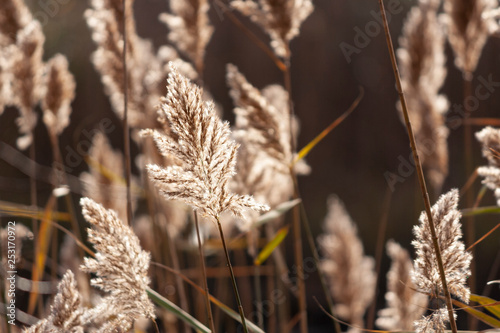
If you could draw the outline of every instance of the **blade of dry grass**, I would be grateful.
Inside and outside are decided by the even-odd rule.
[[[334,129],[344,121],[356,108],[362,99],[364,95],[364,88],[361,86],[359,86],[360,91],[358,96],[348,109],[342,115],[336,119],[326,128],[318,135],[297,153],[292,163],[292,166],[296,164],[300,160],[306,157],[313,148],[320,142]]]

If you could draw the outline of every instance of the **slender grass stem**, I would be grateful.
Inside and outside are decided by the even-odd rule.
[[[130,144],[128,117],[128,86],[127,63],[127,43],[126,20],[127,17],[126,12],[126,4],[127,0],[123,0],[123,18],[122,22],[123,36],[123,50],[122,54],[123,58],[123,97],[124,108],[123,121],[123,130],[125,169],[127,205],[127,220],[128,225],[131,225],[133,217],[132,207],[131,186],[131,167]]]
[[[215,333],[216,332],[211,308],[210,300],[210,296],[208,286],[206,270],[205,263],[205,258],[200,234],[199,227],[198,215],[196,211],[194,211],[194,217],[197,236],[198,242],[198,246],[200,258],[202,269],[203,286],[205,291],[205,295],[207,314],[210,329]]]
[[[472,142],[472,135],[471,124],[467,122],[463,123],[464,135],[464,145],[465,149],[464,154],[465,162],[464,160],[466,178],[473,173],[474,167],[473,163]],[[474,216],[468,216],[465,223],[466,233],[466,245],[469,246],[474,243],[475,239]],[[468,105],[465,102],[468,97],[472,95],[472,74],[464,76],[464,105]],[[469,287],[472,293],[475,293],[476,281],[476,262],[473,260],[470,265],[471,274],[468,280]],[[472,190],[470,190],[465,193],[466,206],[471,208],[474,204],[474,194]],[[474,317],[471,317],[469,321],[469,330],[476,330],[478,322]],[[468,119],[470,116],[470,111],[466,109],[466,113],[463,119]],[[471,249],[472,256],[475,257],[474,249]]]
[[[232,284],[237,304],[242,323],[243,327],[243,332],[248,333],[244,312],[239,294],[237,286],[235,277],[229,256],[221,223],[219,218],[217,218],[217,223],[222,243],[228,267],[231,277]]]
[[[434,224],[432,217],[431,205],[420,160],[414,135],[403,90],[398,67],[390,33],[383,0],[378,0],[380,8],[388,49],[396,83],[397,89],[401,104],[414,160],[417,172],[420,188],[424,203],[432,238],[434,250],[436,254],[437,262],[439,269],[439,273],[444,293],[447,308],[452,332],[457,333],[457,326],[454,318],[452,302],[446,279],[443,262]]]
[[[262,50],[263,50],[270,59],[272,59],[276,66],[282,71],[286,71],[286,66],[264,42],[263,42],[250,30],[234,15],[229,7],[225,3],[220,0],[214,0],[215,3],[223,12],[238,28],[242,30],[245,35],[255,44]]]
[[[305,333],[308,331],[307,316],[307,312],[306,291],[303,270],[303,254],[302,233],[300,219],[300,207],[296,206],[292,210],[293,221],[294,247],[295,264],[297,271],[298,278],[297,280],[299,307],[300,332]],[[296,147],[295,137],[293,129],[293,123],[295,115],[292,97],[292,83],[290,70],[291,66],[290,60],[291,52],[288,45],[286,45],[286,50],[285,63],[286,67],[283,73],[284,77],[284,82],[285,88],[288,94],[289,114],[289,122],[290,144],[292,155],[291,166],[293,163],[293,155],[296,151]],[[293,167],[290,167],[290,175],[294,183],[296,183],[296,176]],[[298,199],[298,192],[294,191],[293,199]]]
[[[382,215],[379,224],[378,229],[378,233],[376,245],[375,260],[376,265],[375,269],[376,275],[376,279],[375,286],[377,285],[380,275],[381,265],[386,235],[386,231],[388,222],[388,218],[392,195],[392,191],[388,188],[387,188],[384,200]],[[376,307],[376,293],[375,298],[372,302],[368,311],[367,324],[367,329],[369,330],[373,329],[375,319]],[[377,292],[377,287],[375,293]]]
[[[320,280],[324,294],[328,304],[331,314],[335,316],[334,304],[326,279],[325,275],[321,267],[320,262],[320,258],[318,250],[316,246],[307,215],[305,208],[302,200],[300,204],[301,211],[301,215],[303,223],[303,226],[306,232],[306,237],[308,241],[309,246],[313,256]],[[294,190],[300,198],[300,192],[298,186],[297,178],[294,176]],[[341,328],[338,322],[334,318],[333,321],[336,333],[341,333]]]

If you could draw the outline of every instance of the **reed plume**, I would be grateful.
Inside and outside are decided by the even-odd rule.
[[[443,21],[447,29],[447,36],[455,56],[455,64],[464,74],[468,80],[475,70],[483,48],[487,40],[489,34],[489,30],[494,21],[492,17],[484,17],[481,15],[490,11],[498,5],[495,0],[444,0],[444,8]]]
[[[418,292],[411,278],[412,277],[413,263],[408,252],[393,240],[389,240],[386,245],[387,253],[393,262],[387,275],[387,290],[385,297],[387,303],[387,307],[379,312],[379,317],[376,321],[376,325],[385,330],[402,331],[409,331],[413,330],[414,322],[424,314],[427,308],[428,302],[428,298],[425,294]]]
[[[41,80],[43,71],[43,64],[42,59],[44,38],[39,21],[33,20],[20,30],[17,34],[15,49],[12,53],[13,59],[11,64],[12,80],[12,90],[14,94],[11,101],[20,111],[20,116],[16,121],[22,137],[18,138],[17,143],[18,148],[23,150],[30,146],[33,139],[32,134],[37,122],[37,117],[33,109],[38,104],[40,97],[42,84]]]
[[[121,153],[113,150],[104,134],[96,133],[92,140],[92,144],[87,157],[87,161],[90,167],[89,172],[84,172],[80,175],[80,179],[83,185],[83,195],[103,205],[105,208],[115,210],[120,219],[125,219],[127,216],[126,206],[122,204],[126,201],[126,188],[124,180],[124,175],[123,158]]]
[[[15,239],[14,243],[15,247],[15,258],[16,266],[21,265],[23,260],[22,256],[23,248],[23,241],[26,239],[33,240],[34,234],[24,224],[16,223],[14,228],[15,232]],[[0,248],[2,268],[7,267],[8,251],[8,244],[9,228],[0,228]]]
[[[165,168],[151,164],[147,166],[150,177],[163,195],[168,199],[178,199],[196,208],[203,214],[217,220],[222,212],[229,211],[238,216],[243,216],[243,209],[251,209],[261,211],[266,209],[265,205],[258,204],[253,198],[230,193],[228,187],[230,178],[234,175],[234,170],[236,162],[237,144],[230,139],[230,132],[228,123],[223,123],[216,115],[213,102],[204,102],[202,98],[202,90],[180,74],[173,68],[168,79],[168,94],[162,101],[159,117],[165,126],[165,133],[155,130],[146,130],[141,133],[153,137],[161,153],[166,156],[171,156],[179,161],[180,165],[169,166]]]
[[[208,16],[209,4],[207,0],[174,0],[170,1],[170,14],[166,13],[160,14],[160,20],[166,24],[169,29],[168,37],[169,41],[177,47],[177,49],[187,56],[194,65],[200,75],[202,75],[203,69],[205,50],[207,45],[210,40],[213,33],[213,27],[210,23]]]
[[[19,110],[20,114],[17,122],[21,136],[17,141],[17,145],[22,151],[30,146],[33,140],[32,133],[38,121],[33,109],[39,102],[41,90],[41,79],[43,71],[43,64],[42,59],[44,38],[40,23],[34,19],[23,0],[1,0],[0,5],[1,10],[0,15],[0,58],[3,65],[2,71],[7,81],[2,84],[5,93],[11,94],[0,104],[16,106]]]
[[[418,6],[414,7],[409,14],[403,28],[403,34],[400,39],[400,47],[397,52],[401,72],[401,79],[404,90],[417,144],[419,148],[422,165],[426,171],[428,178],[436,194],[440,193],[442,185],[448,173],[448,151],[447,140],[449,132],[445,124],[445,114],[448,110],[449,104],[447,98],[439,93],[446,76],[444,49],[444,36],[441,26],[438,22],[437,17],[438,2],[419,1]],[[398,101],[398,106],[403,124],[404,122],[402,111]]]
[[[489,189],[493,190],[497,201],[497,205],[500,205],[500,130],[488,126],[479,132],[476,133],[476,137],[482,146],[482,153],[485,158],[487,158],[489,165],[487,166],[482,166],[477,169],[478,174],[484,178],[483,182]]]
[[[82,316],[85,310],[81,307],[81,297],[78,291],[73,272],[68,270],[63,277],[57,288],[58,290],[51,307],[50,314],[47,318],[41,320],[34,325],[24,331],[27,333],[84,333],[84,324],[82,320]]]
[[[234,111],[236,118],[233,134],[234,138],[241,146],[237,167],[238,173],[235,178],[235,187],[239,193],[249,193],[273,207],[289,199],[293,193],[293,184],[290,174],[289,166],[293,156],[291,145],[290,118],[288,103],[288,94],[280,85],[271,85],[260,91],[249,83],[234,65],[227,65],[227,81],[230,88],[230,94],[236,107]],[[306,174],[310,172],[309,166],[302,160],[294,166],[296,174]],[[293,137],[296,138],[298,133],[298,120],[293,116]]]
[[[337,196],[331,196],[328,200],[328,214],[324,221],[325,232],[318,239],[319,246],[324,258],[321,263],[321,267],[330,283],[330,290],[335,302],[335,313],[340,317],[350,322],[354,326],[348,331],[354,333],[364,326],[363,315],[375,296],[375,286],[376,276],[374,270],[374,259],[363,254],[363,246],[357,234],[357,229],[347,212],[344,205]]]
[[[45,74],[43,80],[43,88],[41,104],[43,112],[43,120],[51,136],[55,138],[60,135],[65,128],[69,125],[71,110],[71,103],[75,96],[75,83],[73,75],[69,72],[67,58],[60,54],[58,54],[51,58],[45,66]]]
[[[86,272],[97,274],[91,281],[92,285],[99,288],[108,293],[95,308],[87,311],[84,318],[85,323],[99,318],[103,323],[99,331],[106,332],[121,330],[126,331],[130,329],[134,321],[142,317],[155,319],[154,307],[146,292],[149,284],[148,270],[150,262],[150,254],[142,250],[139,244],[139,240],[132,230],[121,221],[113,210],[107,210],[101,205],[88,198],[82,198],[80,202],[82,206],[82,212],[85,218],[94,227],[88,230],[88,239],[94,246],[96,253],[95,259],[85,258],[81,269]]]
[[[87,23],[92,32],[92,37],[98,48],[91,57],[95,67],[100,74],[106,93],[109,97],[114,110],[119,117],[123,119],[124,106],[123,102],[124,86],[124,75],[127,75],[128,109],[129,109],[128,120],[131,128],[156,128],[160,127],[156,120],[156,105],[158,100],[164,93],[164,81],[168,73],[168,68],[166,64],[170,61],[174,61],[178,67],[191,75],[196,75],[192,67],[178,58],[177,52],[170,47],[162,46],[155,55],[151,42],[138,36],[135,27],[135,22],[133,14],[133,1],[126,1],[127,8],[123,8],[123,1],[115,0],[91,0],[92,9],[88,9],[85,13]],[[124,14],[126,18],[127,54],[127,73],[125,73],[122,61],[123,51],[123,24]]]
[[[303,22],[312,12],[314,8],[311,0],[259,0],[259,3],[249,0],[236,0],[229,3],[233,7],[249,18],[263,29],[271,37],[271,45],[276,55],[283,58],[290,58],[289,42],[299,34],[300,27]]]
[[[469,302],[470,291],[466,284],[466,280],[470,275],[470,264],[473,256],[466,251],[464,244],[461,240],[462,234],[460,220],[461,214],[457,209],[459,198],[458,190],[454,189],[440,197],[431,210],[437,238],[441,254],[444,270],[449,292],[465,302]],[[429,224],[426,213],[422,212],[418,225],[413,228],[415,238],[412,243],[416,250],[416,257],[412,279],[419,290],[430,294],[435,297],[443,293],[443,287],[441,283],[437,261]],[[416,332],[442,332],[441,328],[449,319],[444,306],[429,317],[425,317],[415,322]],[[440,328],[432,331],[432,327]]]

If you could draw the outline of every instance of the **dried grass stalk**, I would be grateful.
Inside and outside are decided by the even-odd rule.
[[[243,216],[243,209],[264,210],[268,208],[264,205],[258,204],[252,197],[237,195],[229,192],[229,181],[233,175],[236,162],[237,144],[230,139],[230,132],[228,123],[224,123],[220,120],[215,112],[213,102],[204,102],[202,98],[202,90],[180,74],[173,68],[168,79],[168,94],[162,101],[159,117],[165,126],[165,132],[154,130],[147,130],[142,133],[153,137],[161,153],[166,156],[172,156],[181,163],[163,168],[157,165],[149,164],[147,168],[150,177],[163,195],[168,199],[178,199],[198,209],[202,214],[211,217],[215,222],[223,211],[230,211],[239,216]]]
[[[461,240],[462,236],[460,220],[461,214],[457,209],[459,198],[458,190],[454,189],[440,197],[431,210],[434,223],[449,292],[465,302],[469,302],[470,291],[466,284],[466,280],[470,275],[470,265],[473,256],[466,251],[464,244]],[[416,250],[417,257],[415,261],[414,270],[412,279],[419,290],[435,296],[441,295],[443,291],[429,224],[426,213],[422,212],[419,225],[414,227],[415,240],[411,242]],[[436,311],[432,316],[433,325],[440,328],[445,321],[449,321],[449,316],[441,308],[439,316]],[[424,318],[415,323],[417,332],[434,332],[423,330],[429,324],[429,318]]]
[[[318,238],[320,249],[325,257],[320,266],[330,283],[330,289],[335,302],[335,313],[340,317],[348,321],[354,326],[349,332],[358,332],[364,326],[363,317],[367,308],[374,298],[376,277],[374,270],[374,259],[363,254],[363,246],[357,234],[357,229],[347,212],[343,204],[337,196],[331,196],[328,200],[328,214],[324,222],[325,233]]]
[[[71,110],[71,103],[75,95],[75,81],[73,76],[68,69],[68,62],[65,56],[58,54],[48,61],[46,65],[45,76],[43,82],[42,104],[43,116],[43,120],[48,130],[53,137],[57,137],[69,125]]]
[[[497,204],[500,205],[500,130],[488,126],[479,132],[476,133],[476,137],[482,146],[482,154],[488,160],[489,166],[482,166],[477,169],[478,174],[484,178],[483,183],[489,188],[494,191],[495,196],[497,199]]]
[[[303,22],[312,12],[314,8],[311,0],[260,0],[257,2],[250,0],[235,0],[230,3],[231,7],[236,9],[260,26],[271,38],[271,45],[276,55],[285,58],[290,58],[289,44],[291,40],[299,34],[300,27]]]
[[[82,206],[82,211],[85,218],[94,227],[88,231],[88,238],[97,251],[95,259],[85,258],[81,270],[90,273],[94,273],[98,276],[91,280],[91,284],[109,293],[97,306],[85,314],[85,322],[99,318],[103,321],[99,331],[106,332],[121,330],[126,331],[130,329],[134,321],[142,317],[155,319],[154,307],[146,292],[149,282],[148,271],[150,260],[150,254],[142,250],[139,244],[139,240],[130,227],[125,225],[113,210],[107,210],[101,205],[88,198],[82,198],[80,202]]]
[[[455,55],[455,64],[464,74],[466,78],[470,78],[476,67],[483,48],[488,37],[490,28],[494,21],[492,17],[483,17],[482,15],[487,12],[498,6],[497,1],[493,0],[444,0],[444,6],[445,14],[443,14],[443,21],[447,29],[447,36]]]
[[[401,73],[401,78],[405,93],[417,144],[419,148],[421,161],[433,188],[435,193],[441,193],[441,189],[448,172],[448,151],[447,140],[449,132],[445,124],[445,114],[448,110],[449,104],[445,96],[438,93],[446,76],[444,48],[444,35],[441,27],[437,20],[437,3],[420,1],[419,6],[412,9],[404,25],[403,34],[400,40],[400,47],[397,52]],[[401,118],[404,123],[401,107],[398,101]]]
[[[82,318],[84,310],[81,306],[81,297],[78,291],[75,280],[74,275],[69,269],[63,277],[61,281],[58,285],[58,291],[54,299],[49,316],[24,331],[28,333],[84,333],[84,328]]]
[[[209,20],[208,16],[209,4],[207,0],[174,0],[170,1],[170,14],[166,13],[160,14],[160,20],[164,22],[169,28],[168,39],[172,43],[183,53],[188,57],[195,66],[201,76],[203,69],[203,62],[206,47],[211,38],[214,29]]]
[[[385,330],[402,331],[409,331],[413,330],[414,321],[418,319],[425,313],[428,303],[428,298],[425,294],[418,292],[411,278],[411,273],[413,269],[413,263],[408,252],[392,239],[387,242],[387,253],[393,262],[387,275],[387,291],[385,297],[387,303],[387,307],[379,312],[379,317],[376,321],[376,325]]]

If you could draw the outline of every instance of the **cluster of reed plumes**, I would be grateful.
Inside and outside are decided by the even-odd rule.
[[[444,332],[449,324],[456,333],[456,307],[494,327],[498,322],[468,306],[475,290],[472,247],[476,245],[473,224],[468,222],[466,241],[462,240],[462,211],[458,209],[461,193],[456,189],[443,190],[449,171],[448,132],[463,124],[467,176],[480,175],[484,186],[474,203],[470,186],[465,197],[468,215],[482,210],[477,208],[487,188],[492,190],[500,207],[500,130],[489,126],[475,133],[489,166],[470,166],[472,141],[470,110],[460,114],[459,124],[445,119],[451,104],[441,90],[446,77],[445,45],[447,36],[458,68],[463,72],[465,98],[470,92],[475,70],[487,39],[498,32],[498,5],[491,0],[419,0],[407,17],[397,52],[401,76],[395,71],[401,98],[397,106],[408,131],[426,207],[413,227],[415,260],[405,247],[381,233],[379,248],[385,246],[392,263],[387,275],[386,307],[376,312],[377,280],[380,275],[381,253],[374,258],[366,255],[356,225],[339,196],[330,195],[322,235],[313,236],[301,198],[297,177],[313,171],[304,158],[327,132],[300,151],[297,147],[299,128],[291,93],[291,41],[299,35],[302,24],[315,9],[311,0],[232,0],[228,3],[218,0],[169,0],[169,12],[158,15],[168,29],[168,45],[157,47],[137,34],[132,0],[92,0],[84,16],[96,47],[91,60],[101,80],[111,106],[124,128],[124,150],[114,150],[105,133],[95,133],[85,159],[89,169],[78,176],[82,194],[79,206],[73,203],[75,177],[67,174],[60,148],[60,136],[69,124],[76,85],[65,56],[59,54],[43,61],[44,34],[23,0],[0,0],[0,116],[6,107],[19,110],[17,149],[29,149],[30,207],[0,201],[0,214],[32,219],[15,225],[16,243],[11,246],[9,228],[0,229],[3,276],[16,269],[18,273],[17,294],[13,296],[2,283],[2,306],[16,301],[15,319],[0,317],[1,332],[183,332],[200,331],[286,332],[296,327],[304,333],[312,326],[308,324],[308,292],[303,241],[307,241],[314,269],[306,271],[319,276],[323,290],[320,299],[331,328],[359,332],[374,325],[381,329],[426,332]],[[227,64],[225,76],[234,107],[235,122],[232,126],[221,119],[223,114],[204,84],[205,52],[214,32],[208,13],[211,6],[232,21],[271,58],[283,75],[283,83],[257,89],[234,64]],[[44,199],[37,197],[36,128],[40,111],[52,146],[53,165],[50,173],[51,195]],[[245,26],[245,15],[269,36],[269,46]],[[285,257],[286,238],[293,238],[293,267]],[[433,205],[426,191],[424,172],[432,191]],[[137,156],[131,156],[130,142],[138,147]],[[84,220],[79,221],[76,210],[81,210]],[[18,267],[6,268],[11,259]],[[400,181],[393,174],[387,181]]]

